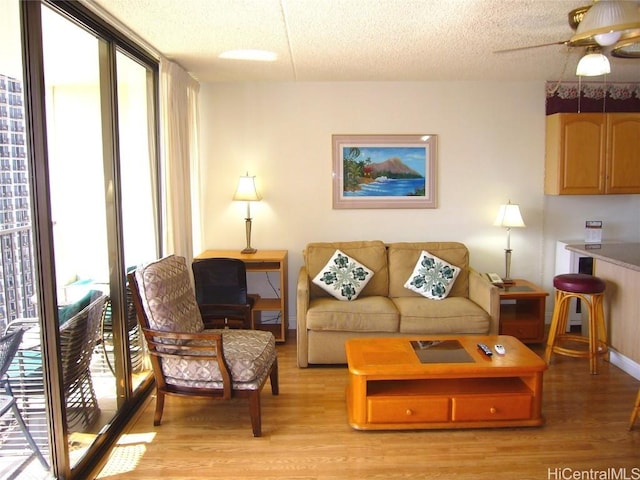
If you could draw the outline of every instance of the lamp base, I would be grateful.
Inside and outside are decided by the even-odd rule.
[[[515,281],[512,279],[508,278],[503,278],[502,281],[502,285],[505,286],[510,286],[515,284]]]
[[[512,251],[510,248],[506,248],[508,249],[505,249],[505,277],[502,278],[502,281],[503,285],[511,285],[515,282],[510,278],[510,274],[511,256]]]
[[[251,234],[252,220],[249,215],[245,218],[246,240],[246,247],[240,252],[243,254],[253,254],[257,252],[257,249],[251,247]]]

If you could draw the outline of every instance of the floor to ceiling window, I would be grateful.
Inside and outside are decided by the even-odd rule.
[[[126,285],[126,272],[140,263],[159,257],[160,227],[156,138],[157,62],[75,2],[24,2],[5,0],[11,14],[0,32],[0,159],[4,175],[7,166],[16,166],[0,183],[3,212],[0,241],[16,245],[2,259],[3,285],[20,283],[20,288],[0,291],[0,331],[22,328],[28,332],[12,365],[10,382],[28,426],[56,477],[81,478],[91,467],[95,453],[114,438],[128,413],[150,383],[150,371]],[[46,471],[30,454],[33,449],[18,435],[18,428],[0,421],[0,477],[26,472],[34,478],[45,477]],[[18,120],[13,104],[21,107],[23,138],[12,137],[11,120]],[[3,84],[22,91],[19,99],[3,102]],[[23,80],[19,38],[21,18],[26,62]],[[17,252],[22,252],[20,277],[6,275],[15,270]],[[16,191],[25,194],[17,202]]]

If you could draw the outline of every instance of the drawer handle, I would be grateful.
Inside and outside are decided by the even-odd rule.
[[[497,409],[495,407],[491,407],[489,410],[490,413],[493,414],[497,413]]]
[[[413,415],[413,411],[411,409],[407,409],[406,412],[405,412],[407,416],[409,416]]]

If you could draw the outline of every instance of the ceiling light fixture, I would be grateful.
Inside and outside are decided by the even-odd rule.
[[[581,58],[577,66],[576,71],[576,76],[597,76],[607,74],[611,71],[609,59],[596,47],[589,47],[587,50],[587,54]]]
[[[234,50],[226,51],[220,54],[219,58],[227,59],[240,60],[259,61],[263,61],[268,62],[277,60],[278,56],[275,52],[268,51],[255,49],[241,49],[239,50]]]
[[[621,37],[624,31],[640,28],[640,12],[638,8],[637,2],[625,0],[597,0],[584,15],[577,28],[575,35],[570,39],[570,44],[578,44],[585,41],[591,41],[603,46],[609,46],[615,44]]]
[[[640,58],[640,29],[624,34],[621,39],[616,43],[612,50],[611,54],[616,57],[623,58]]]

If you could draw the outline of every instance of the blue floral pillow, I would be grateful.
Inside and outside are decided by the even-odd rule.
[[[460,271],[460,268],[452,265],[437,257],[432,255],[425,251],[422,251],[411,275],[404,285],[404,287],[428,298],[436,300],[440,300],[447,297]]]
[[[348,256],[339,250],[336,250],[328,262],[320,271],[312,281],[314,283],[333,296],[338,299],[348,301],[355,300],[371,279],[373,275],[373,271]]]

